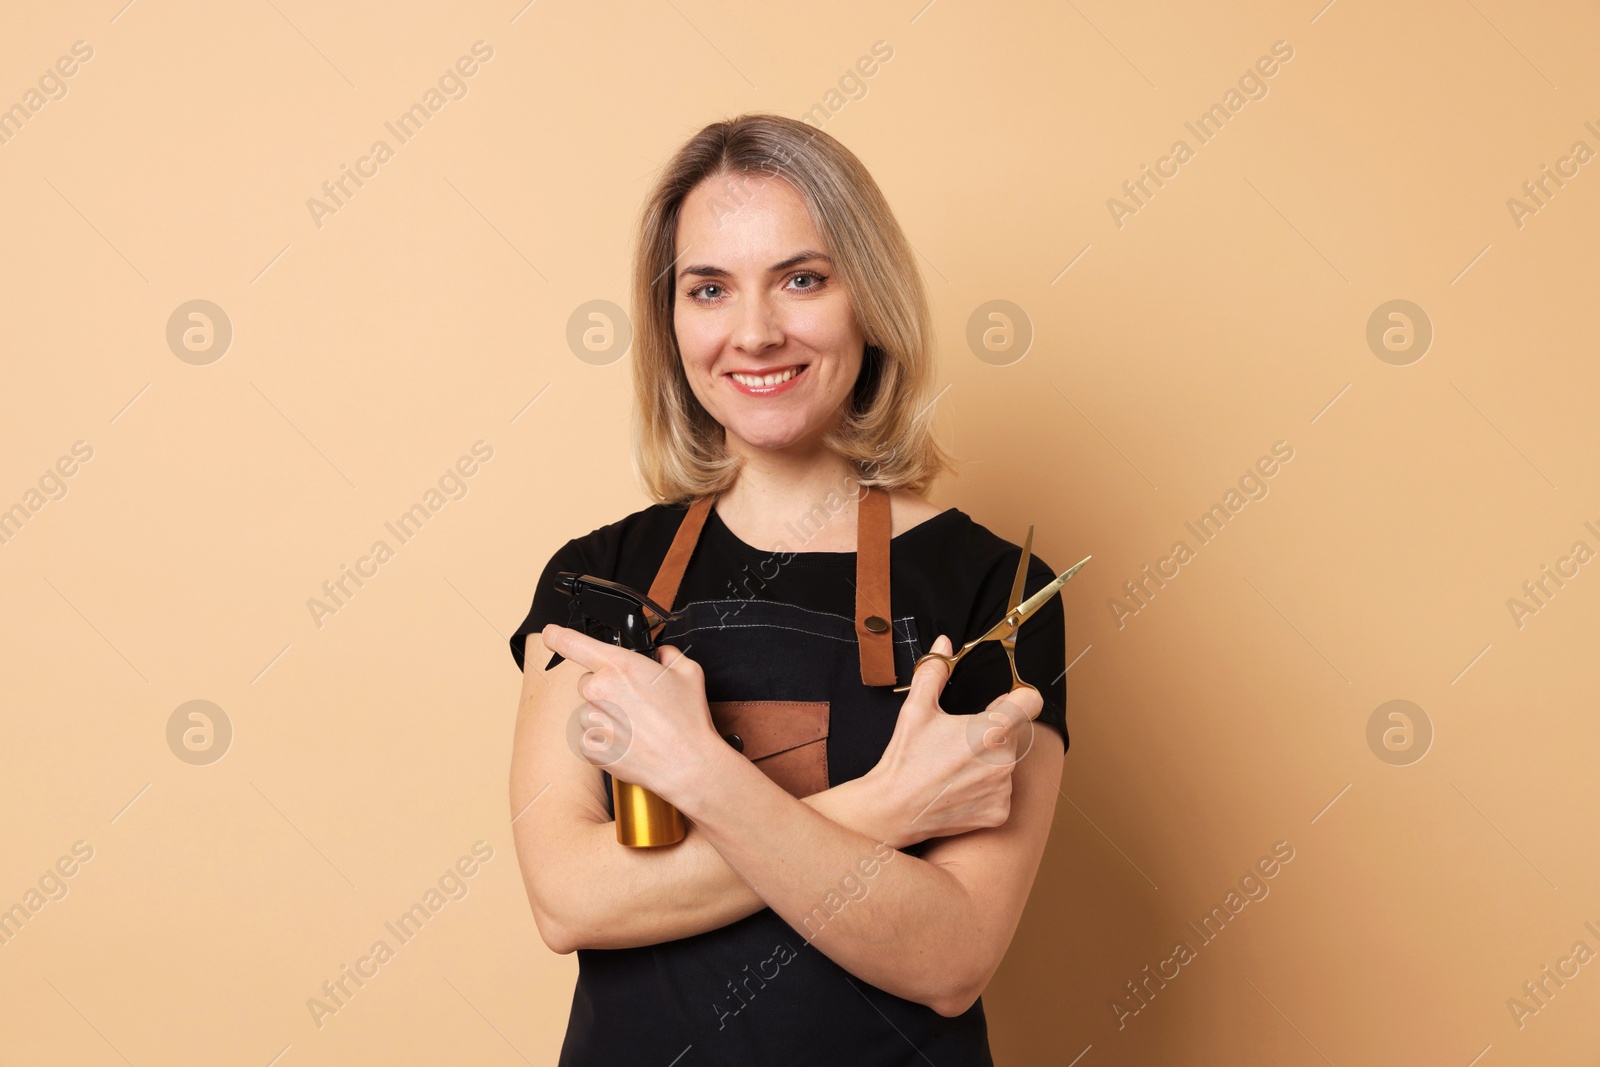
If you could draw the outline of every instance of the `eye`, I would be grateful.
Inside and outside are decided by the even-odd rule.
[[[705,290],[714,289],[721,291],[722,287],[716,283],[706,283],[688,291],[686,294],[690,299],[700,303],[715,303],[716,297],[704,297],[697,295]]]
[[[793,282],[803,279],[810,279],[812,283],[797,288],[793,291],[810,291],[822,288],[826,282],[826,277],[814,272],[804,271],[791,276],[789,281]]]

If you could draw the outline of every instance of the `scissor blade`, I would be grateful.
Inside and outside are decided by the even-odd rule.
[[[1027,532],[1009,597],[1007,601],[1007,605],[1017,605],[1021,602],[1025,587],[1025,582],[1031,559],[1031,544],[1035,527],[1030,524]],[[1002,644],[1009,649],[1014,649],[1015,641],[1015,630],[1002,639]]]
[[[1091,557],[1087,555],[1084,559],[1062,573],[1027,599],[1017,610],[1018,626],[1035,612],[1084,566]]]
[[[969,643],[973,645],[988,641],[1000,641],[1007,647],[1015,647],[1010,641],[1023,623],[1056,593],[1092,557],[1086,556],[1083,560],[1062,573],[1031,596],[1014,610],[1009,612],[987,632]]]

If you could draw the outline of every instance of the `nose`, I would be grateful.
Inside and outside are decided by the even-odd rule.
[[[783,335],[778,310],[769,295],[758,289],[741,299],[731,340],[734,347],[745,353],[757,354],[782,343]]]

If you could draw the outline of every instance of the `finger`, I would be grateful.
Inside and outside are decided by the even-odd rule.
[[[616,725],[600,706],[590,703],[585,708],[586,716],[580,742],[586,753],[604,753],[613,744],[616,732]]]
[[[590,688],[596,676],[592,671],[585,670],[578,678],[577,691],[584,700],[592,705],[599,694]]]
[[[1030,720],[1037,719],[1042,711],[1043,703],[1042,696],[1035,686],[1024,685],[1013,689],[1002,697],[1021,709],[1022,713]]]
[[[983,740],[985,751],[979,753],[994,763],[996,756],[1012,764],[1019,762],[1031,749],[1035,734],[1035,722],[1042,708],[1042,699],[1037,690],[1029,686],[1020,686],[994,699],[986,710],[986,714],[995,724],[991,731],[985,733]]]
[[[698,662],[687,656],[685,652],[671,645],[662,645],[657,647],[656,654],[657,662],[665,668],[656,677],[663,677],[670,671],[676,670],[682,675],[697,677],[701,675],[701,668]]]
[[[578,630],[550,622],[541,631],[541,637],[547,649],[595,671],[603,666],[617,664],[619,656],[625,654],[621,647],[603,642]]]
[[[1004,721],[1013,735],[1026,723],[1037,718],[1043,705],[1036,690],[1024,685],[997,696],[985,709],[986,716],[993,721]]]
[[[932,657],[916,668],[907,696],[907,703],[919,707],[925,705],[937,710],[937,701],[950,675],[950,666],[941,660]],[[953,647],[949,638],[941,633],[933,643],[930,651],[949,655]]]

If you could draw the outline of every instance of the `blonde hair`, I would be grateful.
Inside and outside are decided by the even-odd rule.
[[[770,114],[747,114],[706,126],[683,145],[664,168],[641,211],[634,259],[633,298],[634,464],[648,494],[659,503],[675,504],[729,488],[737,478],[740,458],[726,450],[724,429],[701,405],[688,384],[674,330],[676,231],[683,202],[692,189],[709,178],[757,175],[786,180],[802,197],[848,294],[866,344],[861,371],[843,418],[822,440],[825,446],[854,462],[861,484],[922,493],[955,463],[933,435],[935,371],[931,321],[925,289],[911,249],[878,186],[858,158],[833,137],[801,121]]]

